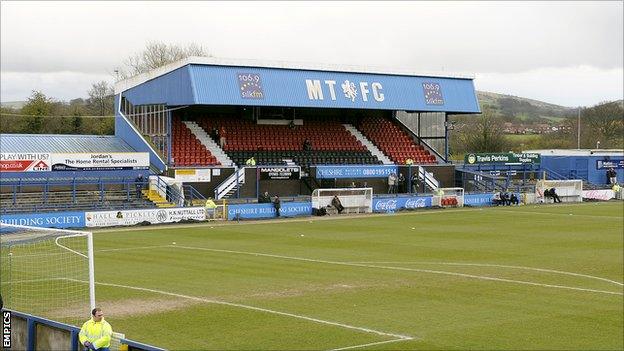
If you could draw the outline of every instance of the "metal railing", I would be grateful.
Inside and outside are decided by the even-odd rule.
[[[436,180],[432,173],[426,171],[424,167],[420,166],[418,166],[418,178],[428,187],[433,191],[437,190],[439,188],[439,184],[438,180]]]
[[[15,207],[20,207],[20,200],[26,198],[34,200],[30,207],[34,211],[48,208],[50,204],[57,208],[70,209],[80,204],[82,209],[86,206],[78,200],[89,199],[90,208],[107,207],[107,202],[120,201],[115,207],[133,207],[132,203],[142,199],[141,190],[146,187],[147,182],[129,178],[114,179],[100,178],[96,180],[89,179],[74,178],[70,180],[58,180],[54,179],[36,180],[21,179],[17,181],[2,181],[0,185],[3,189],[0,198],[3,204],[9,204]],[[59,202],[52,201],[61,196],[65,201]],[[11,209],[3,205],[2,212],[7,212]],[[11,191],[5,191],[7,187]]]
[[[26,320],[26,338],[25,342],[26,350],[31,351],[37,349],[37,325],[44,325],[56,329],[68,331],[70,335],[70,351],[79,351],[79,340],[78,336],[80,331],[78,327],[25,313],[19,312],[4,308],[3,311],[7,311],[10,312],[12,318],[17,317]],[[165,349],[127,339],[123,338],[120,338],[118,343],[127,345],[134,350],[157,351],[163,351]]]
[[[191,185],[173,186],[171,185],[160,176],[150,176],[150,190],[154,190],[167,201],[175,204],[181,207],[191,204],[196,200],[206,200],[205,196],[204,196]]]
[[[240,185],[245,183],[245,171],[246,167],[237,167],[234,173],[224,180],[215,190],[215,199],[219,200],[226,196],[228,193],[234,189],[238,192],[240,188]]]

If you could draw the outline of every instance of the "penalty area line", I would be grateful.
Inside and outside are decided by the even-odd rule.
[[[94,284],[105,286],[115,287],[154,293],[169,296],[207,303],[229,306],[278,315],[299,319],[314,322],[320,324],[329,325],[371,334],[375,334],[381,336],[394,338],[392,342],[411,340],[417,339],[416,337],[385,332],[364,327],[360,327],[337,322],[329,321],[311,317],[253,306],[210,299],[200,297],[181,294],[160,290],[132,286],[119,284],[100,282]],[[362,346],[363,345],[348,346],[348,348],[353,348]]]
[[[384,344],[391,343],[405,341],[412,340],[414,339],[392,339],[394,340],[383,341],[371,343],[356,345],[344,347],[333,349],[330,351],[336,351],[347,350],[371,346]]]
[[[624,293],[620,292],[608,291],[594,289],[539,283],[529,281],[517,280],[461,273],[445,271],[388,266],[382,265],[363,264],[324,260],[306,258],[271,254],[231,250],[215,249],[178,245],[172,245],[169,247],[183,249],[238,254],[256,256],[299,261],[335,265],[380,269],[385,270],[405,271],[427,273],[454,276],[474,279],[517,284],[543,287],[550,288],[571,290],[623,296]]]

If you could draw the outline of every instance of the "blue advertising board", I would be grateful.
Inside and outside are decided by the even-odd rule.
[[[414,209],[421,208],[432,207],[432,196],[408,196],[406,197],[378,198],[374,198],[372,204],[373,212],[394,212],[399,210]]]
[[[467,206],[472,206],[476,207],[483,206],[491,206],[492,204],[492,199],[494,195],[494,194],[490,193],[487,193],[483,194],[465,194],[464,197],[464,205]]]
[[[492,206],[493,204],[492,200],[495,194],[492,193],[482,193],[478,194],[464,194],[464,205],[467,206],[479,207],[482,206]],[[518,199],[521,199],[520,193],[515,193]]]
[[[264,203],[260,204],[250,204],[228,205],[228,220],[245,219],[249,219],[272,218],[276,217],[276,213],[272,203]],[[281,202],[280,217],[308,216],[312,214],[312,207],[311,202]]]
[[[28,214],[0,215],[0,222],[7,224],[38,227],[55,228],[80,228],[85,227],[85,212],[54,212],[52,213],[32,213]]]
[[[345,178],[386,178],[392,173],[398,174],[398,166],[394,165],[373,165],[369,166],[316,166],[316,178],[320,179]]]

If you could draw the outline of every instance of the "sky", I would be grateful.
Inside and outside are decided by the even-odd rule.
[[[150,40],[173,44],[199,43],[212,57],[265,60],[337,65],[341,64],[422,72],[474,74],[476,89],[531,98],[570,107],[594,105],[602,101],[622,99],[624,79],[623,60],[623,2],[354,2],[108,2],[31,2],[1,1],[0,6],[0,97],[2,102],[26,100],[33,89],[60,100],[85,97],[92,83],[103,80],[114,82],[114,71],[129,57],[141,51]]]

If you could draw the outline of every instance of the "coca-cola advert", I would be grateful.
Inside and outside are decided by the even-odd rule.
[[[432,197],[426,197],[422,196],[420,197],[403,197],[383,198],[373,199],[373,212],[393,212],[401,210],[411,210],[419,208],[432,207]]]

